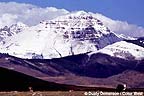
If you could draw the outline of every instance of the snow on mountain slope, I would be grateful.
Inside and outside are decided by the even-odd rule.
[[[18,24],[14,24],[10,26],[11,27],[5,26],[5,27],[0,29],[0,41],[1,41],[6,38],[10,36],[12,36],[20,32],[25,28],[28,27],[28,26],[20,22],[16,23]]]
[[[76,12],[63,16],[61,16],[55,19],[47,21],[43,21],[38,24],[38,25],[27,28],[26,28],[21,32],[16,35],[13,36],[4,40],[5,44],[0,43],[0,52],[4,53],[8,53],[11,55],[23,58],[47,58],[47,59],[64,57],[66,56],[80,54],[95,51],[115,42],[120,41],[122,40],[121,36],[118,35],[112,32],[106,27],[104,26],[102,22],[91,15],[90,14],[83,11],[78,11],[80,12]]]
[[[88,55],[91,55],[95,53],[102,53],[112,56],[121,58],[131,60],[135,60],[133,59],[138,60],[144,59],[144,48],[134,44],[126,42],[127,41],[119,41],[121,42],[117,42],[111,45],[109,45],[105,47],[104,48],[97,51],[98,52],[93,52]]]

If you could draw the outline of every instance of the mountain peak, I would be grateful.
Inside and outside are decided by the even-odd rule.
[[[98,50],[108,45],[118,41],[122,40],[122,38],[120,38],[112,32],[106,27],[104,26],[102,22],[90,14],[83,11],[78,11],[80,12],[77,12],[62,16],[56,18],[52,20],[44,21],[40,22],[38,25],[26,28],[26,29],[14,36],[4,40],[5,44],[1,46],[0,45],[0,50],[1,52],[5,52],[18,57],[25,58],[31,58],[39,56],[41,56],[47,59],[65,57],[65,56],[81,54],[90,52]]]

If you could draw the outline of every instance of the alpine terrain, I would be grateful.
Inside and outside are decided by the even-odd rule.
[[[0,73],[0,77],[4,78],[9,74],[14,77],[13,82],[9,79],[6,80],[2,79],[0,82],[3,86],[8,86],[0,90],[6,90],[11,85],[16,84],[16,82],[21,81],[17,84],[21,84],[25,87],[31,86],[35,88],[44,88],[41,90],[49,90],[54,87],[47,87],[52,85],[50,84],[57,84],[54,86],[64,86],[64,90],[68,90],[71,89],[76,90],[82,88],[74,86],[83,86],[83,90],[87,90],[84,88],[115,88],[119,84],[126,84],[129,90],[140,88],[144,88],[144,41],[143,37],[137,38],[116,34],[107,27],[99,20],[93,14],[82,11],[78,11],[66,15],[60,16],[54,19],[50,20],[43,20],[38,24],[34,26],[28,26],[22,23],[15,24],[9,27],[7,26],[0,29]],[[63,90],[58,87],[54,90]],[[18,85],[15,90],[21,87]],[[27,77],[29,79],[23,79]],[[21,77],[21,79],[16,79]],[[73,86],[66,86],[71,85]],[[20,83],[25,82],[26,83]]]
[[[98,50],[108,45],[124,39],[122,36],[118,35],[111,31],[106,27],[105,27],[101,21],[94,17],[89,13],[83,11],[78,12],[74,12],[74,13],[63,16],[61,16],[53,20],[39,22],[41,23],[35,26],[22,28],[24,29],[20,31],[22,31],[17,34],[1,41],[0,52],[4,53],[8,53],[11,55],[22,58],[30,58],[28,59],[37,58],[42,58],[46,59],[59,58],[72,55],[83,54],[81,53],[86,53]]]

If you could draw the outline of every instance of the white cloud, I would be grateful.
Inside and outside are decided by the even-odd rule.
[[[55,18],[55,17],[69,13],[70,12],[64,9],[58,9],[53,7],[49,7],[43,8],[33,5],[29,4],[24,4],[24,3],[22,4],[14,2],[9,2],[7,3],[0,3],[0,27],[4,27],[3,26],[12,24],[16,22],[22,22],[26,24],[31,26],[32,25],[38,24],[41,20],[47,20]]]
[[[102,21],[105,26],[106,26],[111,30],[119,34],[123,34],[134,37],[144,36],[144,28],[143,27],[139,27],[139,26],[133,24],[129,24],[126,22],[117,20],[113,20],[107,17],[102,15],[103,14],[95,13],[97,14],[92,13],[91,14],[95,15],[98,19]]]
[[[14,15],[6,13],[7,14],[2,14],[0,17],[0,26],[7,26],[5,25],[9,26],[14,23],[16,23],[17,15]]]
[[[52,7],[50,7],[42,8],[34,5],[21,3],[11,2],[5,3],[0,2],[0,27],[2,27],[7,25],[9,26],[17,22],[22,22],[30,26],[38,24],[40,21],[45,20],[49,20],[61,15],[64,15],[70,13],[70,12],[64,9],[59,9]],[[113,31],[120,34],[123,34],[131,36],[144,36],[144,28],[137,26],[138,25],[129,24],[126,22],[115,20],[113,20],[109,18],[98,13],[94,14],[95,13],[91,13],[93,14],[104,23],[104,25],[111,29]]]

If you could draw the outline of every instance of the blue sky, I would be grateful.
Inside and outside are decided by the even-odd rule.
[[[42,7],[50,7],[63,8],[67,10],[72,11],[83,10],[96,13],[97,12],[102,14],[115,20],[119,20],[126,21],[131,24],[135,24],[144,27],[144,4],[144,0],[0,0],[0,2],[8,2],[12,1],[22,3],[28,3],[36,5]]]

